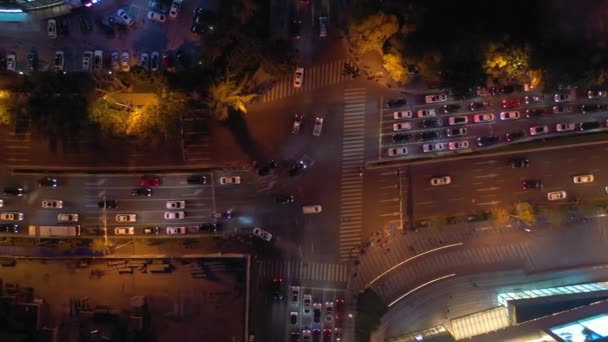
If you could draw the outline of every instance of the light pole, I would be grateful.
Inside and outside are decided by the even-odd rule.
[[[104,243],[106,248],[108,248],[108,243],[107,224],[107,209],[106,211],[107,205],[106,197],[105,192],[103,196],[102,195],[103,205],[103,211],[102,209],[103,216],[102,216],[104,235]]]

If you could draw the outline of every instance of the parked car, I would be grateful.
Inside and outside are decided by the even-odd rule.
[[[520,112],[518,111],[509,111],[507,112],[501,112],[500,115],[500,119],[503,120],[516,120],[520,118]]]
[[[571,98],[570,94],[561,94],[557,93],[559,94],[555,94],[553,98],[555,102],[559,103],[563,102],[567,102],[572,100],[572,96]]]
[[[524,190],[533,189],[537,189],[539,190],[543,188],[543,184],[541,180],[533,180],[527,179],[522,182],[522,187]]]
[[[450,128],[446,129],[446,136],[450,137],[454,137],[463,136],[468,134],[468,129],[464,127],[461,127],[457,128]]]
[[[120,64],[121,66],[121,70],[124,72],[129,72],[130,70],[130,59],[129,52],[127,51],[123,51],[121,55],[121,60]]]
[[[440,127],[443,125],[443,121],[439,118],[428,118],[430,119],[425,119],[421,121],[421,127],[424,128],[433,128]]]
[[[494,114],[488,113],[484,114],[477,114],[473,116],[473,120],[475,123],[479,123],[490,122],[495,120]]]
[[[169,15],[171,19],[176,19],[177,16],[179,12],[179,10],[181,6],[181,0],[173,0],[169,11]]]
[[[411,118],[413,117],[413,112],[411,111],[396,111],[398,112],[393,112],[393,116],[395,120]]]
[[[118,9],[117,12],[118,17],[122,19],[128,26],[130,26],[134,24],[134,20],[128,15],[124,9]]]
[[[83,71],[90,71],[91,67],[91,61],[93,57],[93,55],[92,51],[86,51],[83,53],[82,66]]]
[[[552,109],[552,111],[554,114],[569,113],[573,112],[573,107],[571,106],[553,106]]]
[[[481,136],[483,137],[479,137],[477,141],[478,142],[478,146],[483,147],[485,147],[493,145],[499,142],[499,137],[497,136]]]
[[[469,110],[472,111],[476,111],[480,110],[484,108],[486,104],[482,102],[471,102],[469,105]]]
[[[393,131],[397,131],[410,130],[412,127],[410,122],[400,122],[398,123],[394,123],[392,127],[393,127]]]
[[[4,187],[3,191],[4,195],[17,196],[23,196],[25,193],[25,191],[23,187],[21,186],[11,186],[7,187]]]
[[[58,182],[57,178],[51,177],[44,177],[38,180],[38,186],[41,187],[53,187],[53,188],[58,186]]]
[[[57,38],[57,27],[56,20],[54,19],[49,19],[47,23],[47,30],[49,38],[53,39]]]
[[[389,156],[393,156],[406,155],[408,152],[407,147],[393,147],[387,149],[387,155]]]
[[[439,139],[441,137],[441,133],[437,131],[425,131],[420,134],[420,139],[424,141]]]
[[[429,152],[436,152],[444,150],[445,150],[446,143],[436,143],[432,144],[426,144],[422,145],[422,151],[426,153]]]
[[[607,108],[606,107],[605,105],[595,104],[582,104],[580,108],[581,113],[589,113],[603,111]]]
[[[220,177],[220,184],[240,184],[241,180],[239,176],[232,176],[228,177]]]
[[[412,135],[411,134],[399,133],[395,133],[397,134],[393,134],[392,139],[393,142],[397,143],[401,143],[409,141],[412,139]]]
[[[13,233],[19,233],[19,225],[17,224],[0,224],[0,232]]]
[[[300,160],[289,170],[289,176],[293,177],[298,175],[302,173],[307,168],[307,164],[304,161]]]
[[[522,130],[518,131],[516,131],[510,132],[505,135],[505,138],[507,142],[511,142],[522,138],[526,136],[525,135],[526,133]]]
[[[526,95],[524,98],[525,103],[528,104],[540,103],[544,101],[544,96],[540,95]]]
[[[148,71],[150,66],[150,62],[148,53],[141,53],[140,56],[140,64],[144,70]]]
[[[101,70],[103,65],[103,51],[101,50],[95,50],[94,53],[93,64],[94,70]]]
[[[194,10],[194,14],[191,27],[191,32],[199,34],[203,34],[214,30],[213,20],[214,21],[212,12],[199,7]]]
[[[24,218],[24,214],[20,212],[4,212],[0,213],[0,220],[7,221],[22,221]]]
[[[417,113],[417,117],[421,118],[426,117],[432,116],[436,116],[436,110],[434,109],[426,109],[422,110],[418,110]]]
[[[166,21],[166,17],[164,14],[153,11],[149,11],[147,14],[147,18],[153,21],[160,22],[158,23],[163,23]]]
[[[469,142],[465,140],[464,141],[460,141],[450,142],[448,145],[449,150],[458,150],[465,149],[469,148]]]
[[[529,166],[529,160],[525,158],[517,158],[509,160],[508,165],[512,168],[524,168]]]
[[[294,118],[292,126],[292,131],[290,131],[294,134],[298,134],[300,130],[301,125],[303,120],[303,117],[301,113],[296,113],[294,116]]]
[[[575,130],[576,126],[574,123],[559,123],[557,124],[556,124],[555,128],[557,132],[564,132],[571,131]]]
[[[432,103],[443,102],[447,101],[448,97],[446,94],[436,94],[432,95],[426,95],[425,98],[425,103],[430,104]]]
[[[545,134],[549,132],[549,130],[548,126],[544,125],[545,126],[534,126],[529,128],[530,135],[534,136],[537,135]]]
[[[6,67],[7,71],[16,71],[16,54],[14,53],[8,53],[6,57]]]
[[[169,220],[180,220],[185,218],[185,212],[181,211],[173,211],[171,212],[165,212],[164,215],[164,219]]]
[[[385,105],[386,108],[393,108],[405,106],[407,103],[407,99],[403,98],[399,98],[397,99],[393,99],[387,100],[386,104]]]
[[[545,109],[537,108],[535,109],[530,109],[526,110],[526,117],[528,118],[539,117],[543,115],[547,114],[547,112]]]
[[[449,125],[464,125],[468,123],[468,117],[466,116],[452,116],[454,117],[449,117],[448,120]]]
[[[513,108],[521,106],[521,100],[519,99],[506,99],[502,101],[502,107],[506,109]]]
[[[151,70],[154,71],[158,71],[160,67],[159,61],[160,59],[160,53],[156,51],[155,51],[151,53],[150,66]]]
[[[319,136],[321,135],[324,119],[320,117],[316,117],[314,126],[313,131],[313,135],[315,136]]]
[[[462,107],[458,104],[447,104],[443,106],[443,112],[446,114],[452,113],[457,111]]]
[[[157,235],[160,234],[160,227],[147,227],[143,229],[144,234],[153,234]]]
[[[120,71],[120,67],[119,52],[117,51],[113,51],[111,54],[111,67],[114,72]]]
[[[299,88],[302,86],[304,69],[303,67],[297,67],[295,70],[294,74],[293,85],[294,87]]]
[[[579,124],[579,130],[583,131],[592,130],[600,128],[600,123],[595,121],[589,121],[587,122],[583,122]]]
[[[608,92],[605,90],[589,90],[587,93],[587,97],[590,99],[601,98],[606,97],[608,96]]]

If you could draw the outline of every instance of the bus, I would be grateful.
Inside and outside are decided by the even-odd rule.
[[[67,237],[72,237],[80,235],[80,228],[79,224],[74,226],[39,226],[39,236],[42,237],[56,238]],[[30,236],[37,236],[37,226],[30,225],[28,231]]]

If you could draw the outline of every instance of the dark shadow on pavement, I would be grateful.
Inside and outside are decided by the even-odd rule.
[[[243,114],[238,111],[231,111],[228,116],[228,118],[225,123],[234,137],[236,141],[251,160],[266,160],[259,149],[257,144],[253,139],[246,120]]]

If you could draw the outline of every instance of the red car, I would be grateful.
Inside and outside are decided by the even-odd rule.
[[[342,299],[336,299],[335,304],[334,312],[334,316],[336,321],[344,318],[344,300]]]
[[[161,63],[160,63],[163,69],[167,69],[171,67],[170,62],[168,54],[165,51],[161,56]]]
[[[519,99],[504,99],[502,103],[502,107],[506,109],[511,108],[513,108],[521,106],[521,100]]]
[[[294,134],[299,134],[300,128],[301,125],[303,120],[303,116],[299,113],[298,113],[296,114],[295,114],[293,123],[292,132]]]
[[[331,342],[332,340],[332,330],[330,329],[324,329],[323,332],[323,342]]]
[[[141,176],[139,184],[143,187],[155,187],[160,185],[160,178],[155,176]]]

